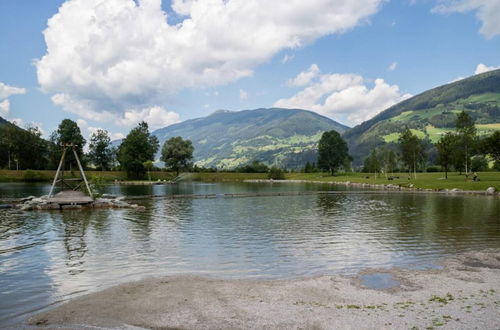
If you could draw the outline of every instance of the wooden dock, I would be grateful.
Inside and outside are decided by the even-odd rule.
[[[92,203],[95,201],[91,197],[80,191],[66,190],[58,193],[52,197],[48,198],[47,202],[51,204],[59,205],[60,207],[68,205],[87,205]]]

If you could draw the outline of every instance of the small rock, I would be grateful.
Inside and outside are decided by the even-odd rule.
[[[36,198],[36,196],[27,196],[29,197],[22,198],[20,201],[24,203],[24,202],[31,201],[31,200]]]
[[[409,188],[413,188],[414,186],[415,185],[411,184],[410,183]]]
[[[113,199],[117,197],[116,195],[108,194],[105,193],[104,195],[103,193],[101,197],[107,199]]]
[[[33,209],[32,205],[26,204],[24,204],[20,206],[20,210],[23,211],[28,211]]]
[[[486,190],[486,194],[487,194],[491,195],[495,193],[496,191],[495,187],[488,187]]]
[[[456,188],[454,188],[449,191],[454,192],[459,192],[463,190]]]

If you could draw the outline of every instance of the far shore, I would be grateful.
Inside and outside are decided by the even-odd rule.
[[[418,173],[416,178],[405,173],[393,173],[385,175],[369,173],[339,173],[333,176],[326,173],[301,173],[295,172],[285,173],[285,181],[292,182],[347,185],[368,188],[381,188],[407,190],[441,191],[452,190],[485,192],[488,188],[493,187],[496,191],[500,191],[500,172],[478,172],[479,181],[473,181],[471,175],[467,178],[462,174],[455,172],[449,172],[446,180],[444,172]],[[138,185],[171,184],[176,178],[176,173],[163,171],[153,171],[148,173],[148,179],[136,180],[129,180],[124,171],[85,171],[89,181],[96,177],[107,184],[131,184]],[[200,173],[182,173],[179,182],[195,181],[200,182],[269,182],[267,173],[208,172],[207,172]],[[30,171],[0,170],[0,182],[51,182],[56,171]]]
[[[470,252],[435,263],[441,267],[406,269],[366,269],[356,276],[324,276],[285,280],[228,280],[187,276],[172,276],[129,283],[77,298],[60,306],[32,317],[28,325],[52,328],[125,328],[129,327],[179,329],[440,329],[500,329],[500,250],[488,250],[479,252]],[[363,281],[363,276],[378,276],[379,273],[392,278],[393,284],[382,289],[369,286]]]

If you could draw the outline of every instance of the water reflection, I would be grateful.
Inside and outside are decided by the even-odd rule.
[[[437,258],[472,249],[500,248],[500,203],[496,198],[415,194],[369,193],[347,194],[237,198],[191,199],[152,199],[140,201],[147,209],[111,209],[16,213],[0,212],[0,324],[11,322],[16,316],[83,293],[146,277],[188,273],[228,278],[285,278],[320,274],[355,273],[367,267],[406,266],[416,264],[427,265]],[[304,190],[324,190],[331,187],[312,185],[184,184],[175,186],[109,186],[110,193],[138,195],[228,193]]]

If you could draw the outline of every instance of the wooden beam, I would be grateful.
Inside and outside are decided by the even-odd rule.
[[[63,151],[63,153],[57,169],[56,174],[53,181],[48,197],[51,198],[53,193],[53,190],[55,186],[56,182],[60,181],[58,179],[58,178],[61,168],[65,158],[66,150],[66,146]]]
[[[80,171],[81,177],[82,177],[84,181],[90,197],[93,198],[93,196],[92,192],[90,188],[84,172],[74,146],[72,146],[72,149],[76,160]]]

